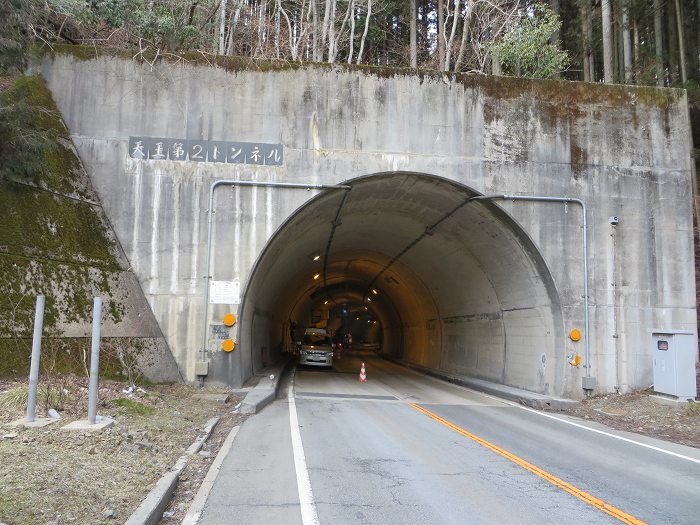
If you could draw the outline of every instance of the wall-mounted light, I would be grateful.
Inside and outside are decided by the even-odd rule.
[[[308,256],[312,261],[316,261],[320,260],[321,256],[320,252],[319,251],[315,251]]]
[[[370,302],[371,302],[371,298],[369,297],[367,297],[367,301]]]
[[[325,300],[324,303],[324,305],[327,305],[329,301],[327,300]]]
[[[318,273],[314,275],[313,278],[315,280],[317,280],[320,276],[320,274]]]
[[[379,294],[378,293],[377,289],[374,289],[373,287],[372,292],[375,295]]]

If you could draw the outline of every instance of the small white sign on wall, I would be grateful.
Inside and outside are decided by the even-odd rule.
[[[212,280],[210,283],[210,289],[209,304],[240,304],[240,280],[226,281],[216,281]]]

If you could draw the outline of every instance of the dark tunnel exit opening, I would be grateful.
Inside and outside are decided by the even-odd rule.
[[[244,295],[239,332],[243,372],[252,374],[284,353],[291,352],[306,327],[326,328],[338,341],[350,335],[354,343],[367,345],[377,352],[423,368],[492,381],[547,394],[558,394],[564,383],[565,361],[561,307],[551,274],[533,242],[509,215],[493,203],[471,199],[479,193],[446,179],[421,174],[393,172],[350,180],[351,191],[329,191],[319,194],[302,207],[276,232],[257,262]]]

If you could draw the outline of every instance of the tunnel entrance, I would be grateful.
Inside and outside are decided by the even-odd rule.
[[[480,194],[467,187],[438,177],[415,173],[393,172],[362,177],[346,182],[352,189],[322,192],[300,209],[277,231],[256,263],[243,300],[239,337],[243,370],[256,371],[283,352],[292,350],[296,338],[309,326],[324,327],[338,340],[350,333],[354,344],[368,344],[380,353],[413,365],[454,375],[484,379],[545,394],[562,395],[566,362],[561,307],[551,274],[533,242],[507,213],[490,201],[473,199]]]

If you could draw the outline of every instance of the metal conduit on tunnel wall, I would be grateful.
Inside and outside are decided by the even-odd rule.
[[[520,201],[553,202],[571,203],[580,204],[582,211],[582,253],[584,269],[583,283],[584,293],[585,340],[586,378],[591,378],[590,349],[589,308],[589,299],[588,280],[589,282],[588,259],[587,230],[587,209],[584,201],[578,198],[516,195],[501,194],[503,195],[488,195],[473,197],[472,200],[505,200]],[[584,386],[584,390],[592,390],[591,383],[587,382]],[[594,377],[591,381],[595,381]]]
[[[292,189],[302,189],[306,190],[317,189],[321,190],[328,189],[335,189],[350,190],[352,186],[346,185],[337,185],[315,184],[251,181],[230,180],[217,180],[212,183],[209,190],[209,194],[207,214],[207,243],[205,269],[205,286],[202,328],[201,349],[202,361],[206,361],[206,351],[209,293],[211,255],[212,235],[212,226],[214,209],[214,197],[215,189],[219,186],[246,186],[269,187]],[[203,376],[199,376],[201,385]]]
[[[336,189],[349,190],[353,188],[349,185],[335,185],[313,184],[268,182],[231,180],[220,180],[215,182],[210,186],[207,224],[207,247],[205,269],[205,287],[201,346],[202,360],[206,361],[206,335],[208,312],[210,271],[214,198],[215,189],[219,186],[225,185],[236,186],[249,186],[272,187],[294,189]],[[574,203],[580,205],[582,210],[582,253],[584,268],[583,282],[584,294],[585,339],[586,377],[590,380],[585,383],[585,390],[591,390],[590,337],[588,274],[587,218],[587,209],[584,201],[578,198],[500,194],[496,195],[483,195],[471,197],[468,201],[477,200],[501,200],[547,202]]]

